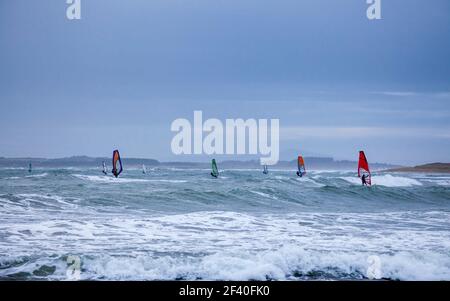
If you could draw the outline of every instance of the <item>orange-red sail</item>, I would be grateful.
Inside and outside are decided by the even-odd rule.
[[[298,156],[298,170],[299,174],[303,175],[302,176],[306,174],[306,170],[304,160],[302,156]]]
[[[118,150],[114,150],[113,155],[112,161],[112,165],[113,167],[112,172],[115,177],[118,177],[119,175],[122,171],[123,170],[120,155]]]
[[[366,181],[368,185],[371,185],[371,175],[368,162],[365,155],[364,151],[360,151],[359,153],[358,170],[358,177],[362,177],[364,174],[366,177]]]

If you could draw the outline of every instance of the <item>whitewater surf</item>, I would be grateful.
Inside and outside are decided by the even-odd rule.
[[[69,258],[79,258],[82,265],[80,280],[267,280],[368,279],[375,257],[380,262],[379,276],[385,279],[414,280],[450,280],[450,228],[449,175],[372,172],[372,189],[363,188],[355,171],[322,171],[308,170],[308,177],[297,177],[295,167],[291,170],[272,170],[265,176],[260,169],[225,170],[218,179],[211,179],[210,169],[157,168],[146,176],[138,166],[123,170],[119,178],[102,174],[99,168],[41,168],[31,177],[26,169],[0,169],[0,279],[47,280],[65,280]]]

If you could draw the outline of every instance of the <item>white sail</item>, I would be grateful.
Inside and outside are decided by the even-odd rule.
[[[145,174],[146,174],[146,168],[144,164],[142,166],[142,173]]]

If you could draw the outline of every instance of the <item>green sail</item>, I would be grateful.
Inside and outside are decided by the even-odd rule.
[[[212,159],[212,172],[211,174],[215,177],[217,177],[219,174],[217,166],[215,159]]]

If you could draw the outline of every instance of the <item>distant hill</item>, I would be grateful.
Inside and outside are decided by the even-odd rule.
[[[84,167],[101,166],[104,160],[109,166],[112,158],[102,157],[73,156],[71,157],[53,159],[37,158],[4,158],[0,157],[0,167],[27,167],[30,162],[35,167]],[[357,166],[357,161],[335,160],[330,157],[305,157],[305,164],[307,169],[320,170],[328,169],[333,170],[356,170]],[[125,168],[128,166],[139,166],[143,164],[147,166],[175,167],[178,168],[210,168],[210,161],[200,162],[161,162],[155,159],[133,158],[122,157],[122,161]],[[253,168],[257,169],[261,168],[259,160],[252,160],[240,161],[226,160],[222,161],[218,160],[219,168]],[[297,169],[297,160],[290,161],[280,161],[275,165],[269,168],[288,169]],[[398,167],[399,166],[381,163],[370,164],[372,170],[378,170]]]
[[[330,157],[304,157],[306,168],[308,170],[357,170],[357,161],[341,160],[335,160]],[[259,160],[235,161],[229,160],[224,161],[217,161],[219,168],[253,168],[257,169],[261,167]],[[268,168],[284,169],[297,169],[297,160],[295,159],[290,161],[280,161],[275,165]],[[370,165],[372,170],[381,170],[383,169],[399,167],[398,165],[394,165],[382,163],[374,163]],[[201,164],[205,167],[210,167],[210,161],[204,164],[200,163],[196,163],[197,165]],[[168,163],[161,163],[162,165],[171,164],[170,162]]]
[[[450,173],[450,163],[432,163],[428,164],[420,165],[412,167],[407,167],[395,168],[386,170],[386,171],[395,172],[420,172],[441,173]]]
[[[101,166],[104,160],[109,166],[112,158],[100,157],[76,156],[71,157],[53,159],[37,158],[0,158],[0,167],[26,167],[30,163],[35,167],[80,167]],[[155,166],[160,164],[159,160],[152,159],[130,158],[121,158],[124,166],[128,165],[129,166],[140,165],[144,164],[150,166]]]

